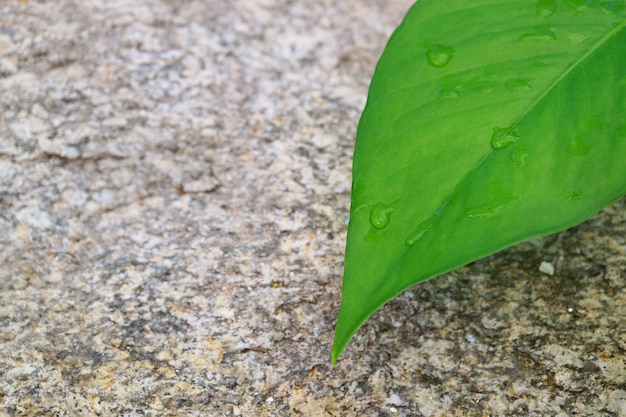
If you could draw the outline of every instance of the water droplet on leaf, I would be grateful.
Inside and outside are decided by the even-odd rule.
[[[371,208],[370,213],[370,222],[374,227],[378,229],[382,229],[386,227],[389,223],[390,219],[390,215],[394,210],[393,208],[389,207],[382,203],[378,203]]]
[[[444,67],[449,63],[455,54],[455,50],[451,47],[438,44],[434,44],[427,50],[426,54],[428,62],[432,65],[439,68]]]
[[[536,41],[543,42],[556,41],[557,37],[556,33],[549,27],[542,26],[531,29],[519,36],[518,41]]]
[[[445,86],[440,89],[437,96],[438,99],[453,99],[457,98],[460,93],[459,92],[457,88],[458,87],[449,86]]]
[[[481,193],[476,195],[472,198],[465,202],[465,216],[471,219],[484,218],[489,218],[498,216],[510,202],[520,199],[510,192],[512,191],[510,184],[503,178],[493,178],[491,183],[488,184],[483,188]]]
[[[523,145],[520,145],[511,150],[509,154],[509,158],[516,166],[521,167],[525,166],[527,157],[529,153]]]
[[[432,225],[432,219],[427,219],[418,225],[417,229],[407,238],[405,242],[407,246],[411,247],[420,240],[421,240],[425,233],[431,229]]]
[[[537,0],[536,5],[536,12],[537,16],[542,17],[546,17],[551,15],[556,12],[557,6],[556,0]]]
[[[495,217],[497,214],[496,209],[487,206],[485,207],[479,207],[466,211],[466,216],[471,219],[478,218],[488,218]]]
[[[505,81],[505,88],[508,90],[513,92],[518,91],[531,91],[532,87],[528,79],[522,78],[510,78]]]
[[[578,45],[582,44],[588,41],[589,41],[590,37],[585,34],[581,33],[578,33],[570,32],[566,34],[567,39],[568,39],[575,44]]]
[[[573,188],[575,189],[566,189],[559,195],[559,199],[565,201],[577,201],[581,199],[582,195],[582,190],[578,188]]]
[[[507,147],[516,142],[519,138],[515,132],[515,124],[507,128],[494,127],[491,141],[491,145],[494,150],[498,150],[503,149]]]

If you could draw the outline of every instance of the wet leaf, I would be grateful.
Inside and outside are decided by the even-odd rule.
[[[379,62],[371,84],[367,104],[359,123],[354,156],[352,202],[345,262],[342,301],[331,358],[334,363],[358,328],[375,310],[408,287],[522,241],[563,230],[581,222],[626,193],[626,5],[624,1],[577,0],[446,0],[421,0],[414,5],[391,38]]]

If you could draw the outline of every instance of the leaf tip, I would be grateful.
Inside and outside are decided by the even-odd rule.
[[[337,361],[339,357],[343,351],[345,347],[345,342],[344,344],[340,344],[337,339],[337,337],[336,337],[333,344],[331,351],[331,360],[332,366],[334,369],[337,365]]]

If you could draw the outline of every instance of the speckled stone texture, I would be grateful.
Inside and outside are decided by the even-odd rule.
[[[626,416],[626,200],[622,199],[588,222],[565,233],[523,244],[407,291],[376,314],[361,329],[334,370],[330,366],[329,351],[340,298],[343,250],[348,213],[353,137],[373,69],[389,35],[412,1],[190,0],[0,0],[0,416]]]

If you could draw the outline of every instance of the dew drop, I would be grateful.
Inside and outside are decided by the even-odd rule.
[[[441,88],[438,93],[437,98],[441,100],[448,99],[453,99],[457,98],[460,93],[457,87],[450,86],[446,86],[446,87]]]
[[[577,201],[581,199],[582,195],[582,190],[578,188],[573,188],[575,189],[567,189],[563,190],[559,196],[559,199],[565,201]]]
[[[536,12],[537,16],[542,17],[546,17],[551,15],[556,12],[557,6],[556,0],[537,0],[536,5]]]
[[[507,147],[516,142],[519,138],[515,132],[515,124],[507,128],[494,127],[491,142],[491,146],[494,150],[498,150],[503,149]]]
[[[496,199],[498,201],[491,201],[483,205],[470,208],[465,211],[466,216],[471,219],[480,219],[496,217],[503,210],[506,205],[512,198],[510,195],[506,194],[501,196]]]
[[[479,207],[466,211],[466,216],[471,219],[478,218],[488,218],[495,217],[497,214],[497,210],[487,206],[483,207]]]
[[[581,33],[576,33],[570,32],[566,34],[566,35],[569,40],[577,45],[583,44],[584,43],[590,40],[590,37],[585,34]]]
[[[375,228],[380,229],[384,229],[389,223],[390,219],[390,215],[394,210],[393,208],[389,207],[382,203],[378,203],[371,208],[370,213],[370,222]]]
[[[510,78],[505,81],[505,88],[511,92],[520,91],[531,91],[532,87],[528,79],[522,78]]]
[[[439,68],[445,67],[451,60],[455,54],[455,50],[451,47],[439,44],[435,44],[427,49],[426,55],[428,62],[432,65]]]
[[[424,234],[430,230],[432,226],[432,219],[427,219],[418,225],[417,229],[407,238],[405,242],[408,247],[410,247],[417,243],[424,235]]]
[[[522,167],[526,165],[526,159],[529,153],[526,148],[522,145],[514,147],[509,154],[509,158],[517,167]]]
[[[548,42],[557,40],[557,35],[551,28],[542,26],[531,29],[519,36],[518,40],[523,41]]]

